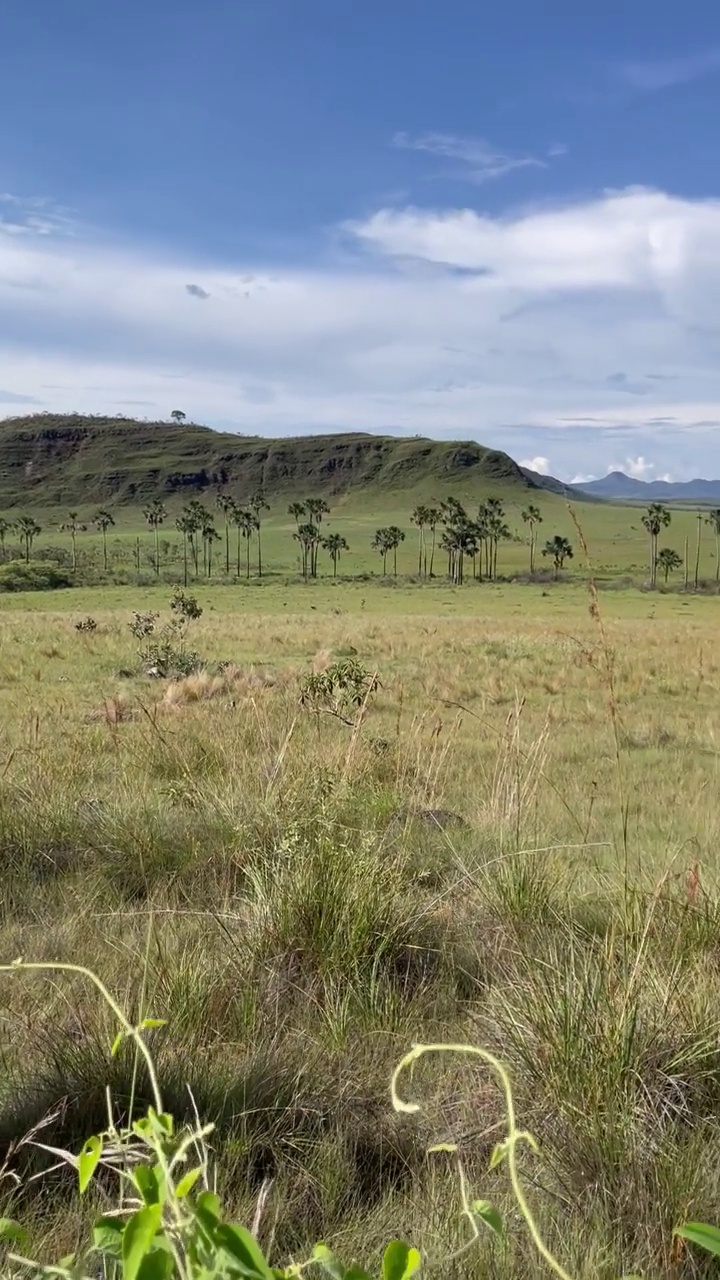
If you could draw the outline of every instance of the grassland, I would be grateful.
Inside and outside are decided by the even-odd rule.
[[[717,986],[720,913],[718,781],[720,677],[716,599],[628,590],[602,592],[599,606],[578,584],[466,586],[318,582],[309,586],[273,580],[260,587],[197,586],[203,614],[190,633],[208,671],[177,682],[153,681],[138,675],[131,611],[167,608],[167,586],[89,588],[3,597],[0,615],[0,957],[82,960],[97,970],[134,1017],[145,1011],[170,1022],[153,1040],[169,1100],[178,1116],[193,1114],[188,1083],[202,1115],[214,1121],[218,1181],[234,1212],[250,1219],[262,1184],[272,1180],[260,1237],[278,1261],[300,1255],[319,1237],[370,1263],[390,1236],[402,1234],[436,1257],[463,1236],[452,1159],[424,1154],[430,1141],[458,1142],[475,1193],[509,1212],[507,1248],[485,1241],[448,1276],[533,1276],[543,1271],[513,1215],[502,1172],[486,1171],[500,1116],[497,1091],[482,1071],[450,1064],[416,1071],[414,1087],[428,1105],[421,1119],[393,1115],[387,1086],[393,1062],[415,1039],[446,1038],[484,1043],[509,1062],[523,1123],[539,1138],[541,1155],[523,1160],[533,1204],[551,1243],[575,1275],[694,1275],[695,1263],[672,1243],[672,1225],[685,1216],[720,1218],[720,1064]],[[108,1014],[80,982],[15,977],[0,980],[0,1162],[0,1211],[29,1220],[41,1256],[73,1249],[83,1222],[64,1174],[26,1181],[50,1160],[22,1138],[44,1119],[41,1142],[75,1149],[104,1122],[106,1082],[120,1111],[131,1094],[133,1060],[108,1055],[113,1032]],[[298,705],[302,677],[351,655],[382,681],[359,730]],[[74,628],[88,612],[97,620],[92,634]]]

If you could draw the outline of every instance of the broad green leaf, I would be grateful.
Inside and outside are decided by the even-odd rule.
[[[507,1141],[495,1145],[490,1158],[489,1169],[492,1170],[501,1164],[507,1156],[508,1152],[508,1146]]]
[[[221,1204],[219,1198],[216,1194],[209,1191],[204,1191],[198,1196],[195,1208],[197,1217],[205,1227],[213,1227],[217,1225],[221,1216]]]
[[[674,1234],[702,1248],[706,1251],[716,1256],[720,1256],[720,1229],[710,1225],[691,1222],[676,1228]]]
[[[124,1038],[124,1032],[119,1030],[111,1046],[111,1057],[115,1057],[121,1045]]]
[[[149,1253],[161,1221],[161,1208],[160,1203],[146,1206],[139,1210],[128,1220],[123,1233],[122,1248],[123,1280],[137,1280],[143,1259]]]
[[[161,1169],[157,1166],[139,1165],[135,1169],[132,1175],[142,1199],[146,1205],[153,1205],[163,1202],[164,1176]]]
[[[344,1280],[372,1280],[372,1277],[363,1268],[356,1264],[351,1264],[346,1270],[344,1274]]]
[[[87,1140],[79,1154],[78,1161],[79,1190],[81,1195],[85,1192],[93,1176],[101,1157],[102,1149],[101,1139],[97,1136],[93,1136]]]
[[[220,1224],[215,1228],[214,1239],[232,1258],[235,1264],[240,1264],[244,1275],[271,1280],[272,1272],[261,1250],[251,1233],[243,1226],[232,1224]]]
[[[332,1280],[344,1280],[345,1274],[345,1269],[341,1263],[324,1243],[319,1243],[313,1248],[312,1259],[318,1263],[332,1278]]]
[[[120,1258],[122,1253],[122,1240],[124,1228],[123,1220],[107,1216],[97,1220],[93,1226],[92,1232],[93,1244],[96,1251],[102,1254],[110,1255],[114,1258]]]
[[[192,1189],[203,1172],[202,1165],[188,1171],[177,1184],[175,1191],[176,1197],[181,1198],[189,1194]]]
[[[383,1280],[406,1280],[418,1271],[422,1264],[421,1255],[417,1250],[398,1240],[389,1242],[384,1252],[382,1268]]]
[[[24,1248],[27,1247],[29,1241],[28,1234],[22,1226],[11,1219],[5,1218],[0,1218],[0,1242],[13,1242]]]
[[[167,1020],[148,1017],[143,1019],[140,1025],[140,1030],[161,1028],[167,1025]]]
[[[170,1280],[174,1273],[174,1261],[171,1254],[162,1250],[154,1249],[142,1259],[136,1280]]]
[[[471,1206],[473,1214],[486,1224],[498,1237],[502,1237],[503,1233],[503,1225],[500,1213],[488,1201],[482,1200],[478,1200],[473,1202]]]
[[[164,1112],[160,1113],[156,1112],[153,1107],[149,1107],[148,1112],[148,1118],[153,1126],[168,1136],[172,1136],[174,1129],[174,1121],[172,1115]]]

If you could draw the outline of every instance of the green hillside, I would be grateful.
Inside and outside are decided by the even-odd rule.
[[[366,496],[371,489],[377,499],[395,492],[418,491],[442,496],[446,491],[473,500],[499,489],[519,496],[542,489],[556,491],[562,487],[555,480],[527,475],[507,454],[469,442],[446,442],[351,433],[268,439],[219,432],[190,423],[144,422],[118,417],[42,414],[8,418],[0,423],[0,509],[84,507],[101,503],[134,506],[155,497],[184,499],[224,487],[241,494],[263,490],[271,497],[306,496],[309,491],[332,498]]]

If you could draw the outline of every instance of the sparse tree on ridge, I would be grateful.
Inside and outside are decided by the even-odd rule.
[[[156,497],[144,510],[143,514],[148,526],[154,531],[155,543],[155,571],[157,576],[159,576],[160,570],[159,530],[167,516],[167,511],[162,500]]]
[[[178,425],[185,421],[186,417],[186,413],[178,409],[171,410],[170,418]]]
[[[331,533],[322,540],[322,546],[328,552],[331,557],[333,565],[333,576],[336,577],[339,557],[341,552],[349,551],[349,545],[344,537],[337,533]]]
[[[670,572],[682,567],[683,563],[682,557],[672,548],[664,548],[659,551],[657,558],[657,564],[664,570],[664,581],[667,585]]]
[[[555,580],[557,580],[559,573],[564,566],[565,560],[573,558],[573,550],[572,546],[567,538],[561,535],[556,535],[547,541],[542,551],[543,556],[551,558],[553,562]]]
[[[269,511],[269,506],[266,500],[265,495],[262,491],[258,491],[249,501],[248,506],[255,518],[255,530],[257,534],[258,570],[258,577],[262,578],[263,567],[262,560],[261,521],[261,512]]]
[[[71,538],[72,558],[72,572],[75,573],[77,568],[77,558],[76,537],[78,532],[84,532],[88,526],[79,521],[77,511],[70,511],[68,514],[68,520],[60,526],[61,531],[69,533]]]
[[[649,505],[642,518],[642,523],[650,537],[650,586],[655,588],[657,573],[657,554],[659,534],[663,528],[668,527],[671,521],[671,514],[664,505],[659,503],[654,503]]]
[[[24,543],[26,563],[29,563],[31,551],[35,538],[43,531],[34,518],[30,516],[21,516],[15,522],[14,527],[17,532],[21,542]]]
[[[11,530],[11,522],[0,516],[0,559],[4,561],[6,557],[6,553],[5,542],[7,533]]]
[[[98,510],[93,519],[94,525],[102,535],[103,543],[103,565],[106,573],[108,569],[107,534],[107,530],[115,524],[114,519],[110,512],[104,509]]]
[[[706,522],[711,526],[715,535],[716,551],[716,572],[715,574],[716,582],[720,581],[720,508],[710,510],[706,518]]]
[[[534,574],[535,564],[535,555],[537,535],[537,527],[542,521],[542,516],[538,507],[530,503],[527,508],[522,511],[521,515],[523,522],[529,526],[529,547],[530,551],[529,568],[530,574]]]

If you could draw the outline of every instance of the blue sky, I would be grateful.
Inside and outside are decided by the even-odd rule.
[[[127,0],[122,6],[90,0],[3,0],[0,29],[0,414],[40,408],[166,416],[174,406],[211,425],[276,435],[343,428],[478,439],[568,479],[620,467],[645,477],[720,474],[720,191],[717,132],[720,115],[720,12],[711,3],[634,0],[597,6],[511,2],[488,9],[468,0]]]

